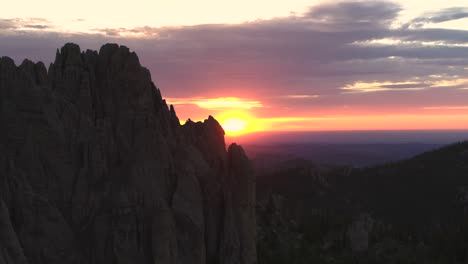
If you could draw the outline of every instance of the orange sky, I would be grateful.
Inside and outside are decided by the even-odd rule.
[[[414,130],[447,129],[468,129],[468,106],[434,106],[415,109],[411,112],[405,111],[401,112],[382,109],[375,111],[353,113],[349,111],[336,109],[328,114],[317,116],[307,113],[300,115],[293,115],[285,109],[280,109],[269,107],[258,100],[252,99],[243,99],[232,97],[224,98],[186,98],[182,100],[175,98],[167,98],[168,104],[174,104],[177,113],[182,123],[189,118],[193,120],[204,120],[206,112],[214,116],[224,127],[228,136],[236,136],[251,132],[266,131],[304,131],[337,130]]]

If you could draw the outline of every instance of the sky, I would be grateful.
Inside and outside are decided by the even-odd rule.
[[[280,1],[254,0],[223,1],[207,0],[189,1],[185,0],[159,1],[138,0],[130,1],[94,1],[84,0],[67,4],[62,1],[47,0],[43,1],[11,1],[2,4],[0,11],[0,56],[10,56],[19,64],[25,57],[49,63],[53,61],[56,49],[68,42],[76,42],[83,49],[98,49],[103,43],[112,42],[124,45],[137,52],[142,64],[151,71],[153,80],[168,102],[174,105],[180,120],[203,120],[211,113],[233,134],[255,131],[454,129],[468,129],[468,4],[464,1],[453,0],[363,1],[299,0]]]

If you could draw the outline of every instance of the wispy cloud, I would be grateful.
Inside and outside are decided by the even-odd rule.
[[[455,88],[464,89],[468,84],[468,79],[463,78],[459,79],[455,78],[449,79],[440,79],[442,78],[446,78],[450,76],[448,76],[439,74],[435,75],[429,75],[428,77],[436,80],[415,81],[393,82],[380,82],[376,81],[372,82],[356,82],[352,84],[349,84],[341,89],[347,92],[360,93],[374,92],[389,91],[418,91],[433,88]]]
[[[105,34],[103,35],[114,37],[136,38],[145,39],[151,39],[168,37],[171,32],[186,28],[191,28],[189,27],[160,27],[162,28],[147,26],[139,26],[141,27],[125,28],[127,27],[113,28],[93,28],[89,29],[89,33]]]
[[[286,98],[295,99],[312,99],[321,97],[318,95],[301,94],[292,94],[294,95],[289,95],[285,96]]]
[[[424,107],[421,109],[428,110],[468,110],[468,105],[462,105],[460,106],[430,106]]]
[[[265,106],[259,101],[232,97],[207,98],[201,97],[196,97],[194,98],[166,98],[166,100],[169,104],[178,105],[196,105],[201,108],[206,109],[216,110],[233,109],[244,109],[261,108]]]
[[[463,79],[444,80],[436,81],[432,82],[428,82],[431,86],[432,87],[436,88],[441,87],[445,87],[462,88],[466,88],[464,87],[468,86],[468,78],[461,78]]]
[[[384,1],[371,1],[367,2],[361,1],[348,1],[344,2],[340,2],[331,4],[323,4],[311,9],[306,15],[306,17],[313,19],[325,24],[331,24],[349,27],[353,27],[356,29],[360,30],[364,27],[386,26],[385,24],[396,18],[398,14],[402,9],[402,7],[395,3]]]
[[[459,19],[468,18],[468,8],[464,7],[451,7],[445,9],[426,13],[421,16],[414,19],[407,23],[402,27],[407,28],[411,27],[415,28],[420,28],[427,24],[436,23],[440,23]]]
[[[388,91],[392,90],[393,91],[397,90],[402,91],[415,91],[424,89],[422,83],[418,82],[411,81],[401,82],[380,82],[374,81],[376,82],[356,82],[352,84],[344,86],[342,90],[353,92],[373,92]]]
[[[53,27],[51,23],[51,22],[46,19],[42,18],[14,18],[8,19],[0,18],[0,30],[13,30],[18,31],[37,30],[41,30],[48,29]]]

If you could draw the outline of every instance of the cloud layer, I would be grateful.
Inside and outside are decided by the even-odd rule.
[[[243,98],[248,102],[255,102],[262,106],[255,109],[257,115],[269,118],[276,116],[319,116],[348,113],[359,114],[372,113],[427,112],[427,108],[468,105],[468,31],[424,27],[426,25],[468,18],[468,9],[460,7],[449,8],[425,14],[400,25],[396,22],[403,7],[392,2],[382,1],[362,2],[364,1],[325,4],[313,7],[305,14],[239,24],[217,24],[182,27],[152,28],[154,27],[92,29],[93,33],[59,33],[45,20],[0,20],[0,55],[8,55],[19,61],[24,57],[51,62],[56,48],[70,41],[78,43],[84,48],[97,49],[104,42],[119,42],[137,51],[143,64],[151,70],[156,85],[161,88],[165,96],[171,98]],[[198,118],[196,108],[181,107],[179,113],[183,119],[190,116]],[[456,108],[468,113],[467,108]]]

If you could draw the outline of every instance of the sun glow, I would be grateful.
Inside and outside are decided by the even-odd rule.
[[[255,131],[261,130],[255,118],[251,115],[245,111],[230,111],[221,113],[215,117],[220,123],[224,130],[227,136],[237,136],[249,133]]]
[[[226,120],[221,124],[226,133],[226,134],[231,135],[242,134],[240,133],[246,132],[246,127],[248,124],[248,122],[247,121],[235,118],[230,119]]]

